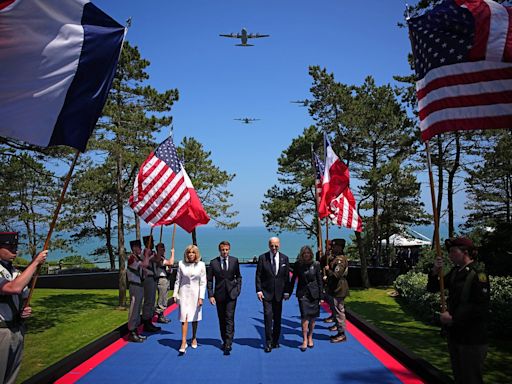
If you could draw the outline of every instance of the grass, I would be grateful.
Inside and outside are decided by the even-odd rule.
[[[437,368],[451,376],[450,362],[445,340],[440,336],[438,327],[426,324],[416,318],[410,310],[401,304],[399,300],[387,295],[393,288],[372,288],[368,290],[352,289],[346,306],[399,342],[408,349],[429,362]],[[492,338],[489,344],[489,350],[485,365],[484,382],[489,383],[509,383],[512,375],[512,345],[510,341]]]
[[[19,376],[16,382],[20,383],[25,380],[96,339],[108,333],[127,321],[127,309],[117,309],[118,301],[118,290],[79,290],[45,289],[35,289],[31,304],[33,311],[33,316],[28,323],[28,331],[25,338],[25,349]]]
[[[18,384],[70,354],[121,325],[127,321],[127,309],[117,309],[118,299],[118,290],[80,290],[36,289],[31,303],[35,314],[30,320],[25,342],[25,349],[20,374],[17,379]],[[352,289],[347,302],[348,307],[398,341],[410,350],[447,374],[452,375],[445,340],[439,336],[439,328],[424,323],[415,318],[413,314],[396,299],[387,294],[392,289],[380,288],[374,288],[367,290]],[[491,339],[485,370],[485,383],[508,383],[512,374],[512,344],[509,340]]]

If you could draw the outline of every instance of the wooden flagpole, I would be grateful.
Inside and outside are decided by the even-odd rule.
[[[174,224],[172,238],[171,248],[173,249],[175,246],[175,240],[176,228],[177,226],[175,222]]]
[[[434,222],[434,244],[436,253],[436,257],[442,257],[442,253],[440,244],[439,231],[439,220],[436,202],[434,181],[432,169],[430,152],[429,147],[429,142],[425,141],[425,147],[427,156],[427,160],[429,177],[431,196],[433,210]],[[440,295],[441,303],[441,310],[442,312],[446,311],[445,288],[444,290],[443,268],[439,272]]]
[[[52,234],[55,227],[56,223],[70,180],[75,166],[80,154],[80,152],[77,148],[72,162],[69,170],[66,176],[62,190],[59,198],[58,203],[53,215],[52,221],[50,225],[48,233],[44,244],[43,251],[48,250]],[[25,307],[30,305],[30,303],[41,268],[41,265],[39,265],[32,279],[32,280],[28,297],[24,305]]]
[[[317,221],[317,230],[318,234],[317,239],[317,247],[319,254],[320,259],[323,255],[322,232],[322,228],[321,221],[318,215],[319,200],[318,189],[317,191],[316,180],[316,173],[317,173],[314,156],[313,145],[312,143],[311,146],[311,153],[312,157],[311,158],[313,171],[315,178],[314,176],[315,205]]]

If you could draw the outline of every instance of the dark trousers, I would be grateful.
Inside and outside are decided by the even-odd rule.
[[[269,346],[273,343],[278,343],[279,341],[281,330],[282,304],[282,301],[274,300],[268,301],[263,299],[264,317],[265,333],[265,337],[266,345]]]
[[[448,346],[452,368],[456,384],[479,384],[483,383],[483,367],[488,348],[488,345],[461,345],[448,338]]]
[[[220,331],[222,342],[229,347],[232,343],[234,335],[234,319],[236,304],[236,300],[226,300],[224,301],[216,301],[216,306],[219,322]]]

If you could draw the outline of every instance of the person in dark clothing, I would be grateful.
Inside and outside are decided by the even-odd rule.
[[[477,271],[474,261],[476,258],[477,252],[471,240],[463,237],[446,240],[445,244],[454,267],[443,277],[445,286],[449,293],[447,301],[448,308],[440,314],[440,320],[447,332],[447,339],[452,369],[456,383],[470,384],[475,383],[483,383],[483,366],[488,347],[487,334],[487,329],[490,295],[489,279],[485,273]],[[437,257],[428,281],[427,290],[431,292],[439,291],[439,274],[443,266],[443,258]]]
[[[320,309],[319,305],[322,286],[322,281],[319,262],[313,261],[313,250],[308,246],[303,246],[300,251],[297,261],[294,265],[293,272],[288,291],[291,296],[296,279],[298,279],[296,294],[299,302],[299,306],[301,317],[301,324],[303,339],[302,345],[298,348],[303,352],[308,348],[314,348],[313,337],[313,332],[315,324],[315,320],[319,315]]]

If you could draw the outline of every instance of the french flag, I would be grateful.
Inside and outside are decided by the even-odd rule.
[[[349,186],[349,172],[348,168],[339,158],[335,153],[326,135],[324,136],[325,146],[325,167],[322,182],[322,186],[318,211],[321,219],[330,215],[330,203],[338,196]]]
[[[60,145],[70,146],[84,152],[89,138],[101,113],[113,80],[126,29],[87,0],[0,0],[0,135],[44,147]]]

